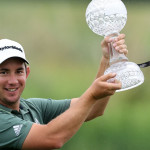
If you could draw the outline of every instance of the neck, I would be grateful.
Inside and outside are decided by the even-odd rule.
[[[7,103],[7,104],[0,101],[0,104],[10,109],[19,111],[20,101],[21,100],[17,101],[16,103]]]

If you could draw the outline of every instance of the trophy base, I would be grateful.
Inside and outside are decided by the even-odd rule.
[[[117,92],[128,90],[136,87],[140,85],[144,82],[144,76],[138,65],[132,62],[126,61],[120,61],[122,62],[118,62],[113,64],[106,70],[104,74],[112,73],[116,73],[117,74],[115,78],[115,79],[119,80],[122,84],[122,88],[121,89],[116,91]],[[112,82],[112,79],[111,79],[109,80],[108,81],[108,82]]]

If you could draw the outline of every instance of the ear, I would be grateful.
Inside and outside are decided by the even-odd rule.
[[[27,79],[30,73],[30,67],[28,65],[26,68],[26,77]]]

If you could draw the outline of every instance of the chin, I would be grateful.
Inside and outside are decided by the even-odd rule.
[[[9,98],[6,100],[8,104],[12,105],[18,103],[19,99],[20,98]]]

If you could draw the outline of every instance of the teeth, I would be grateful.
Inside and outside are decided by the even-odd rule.
[[[9,89],[7,90],[12,92],[16,90],[17,89]]]

